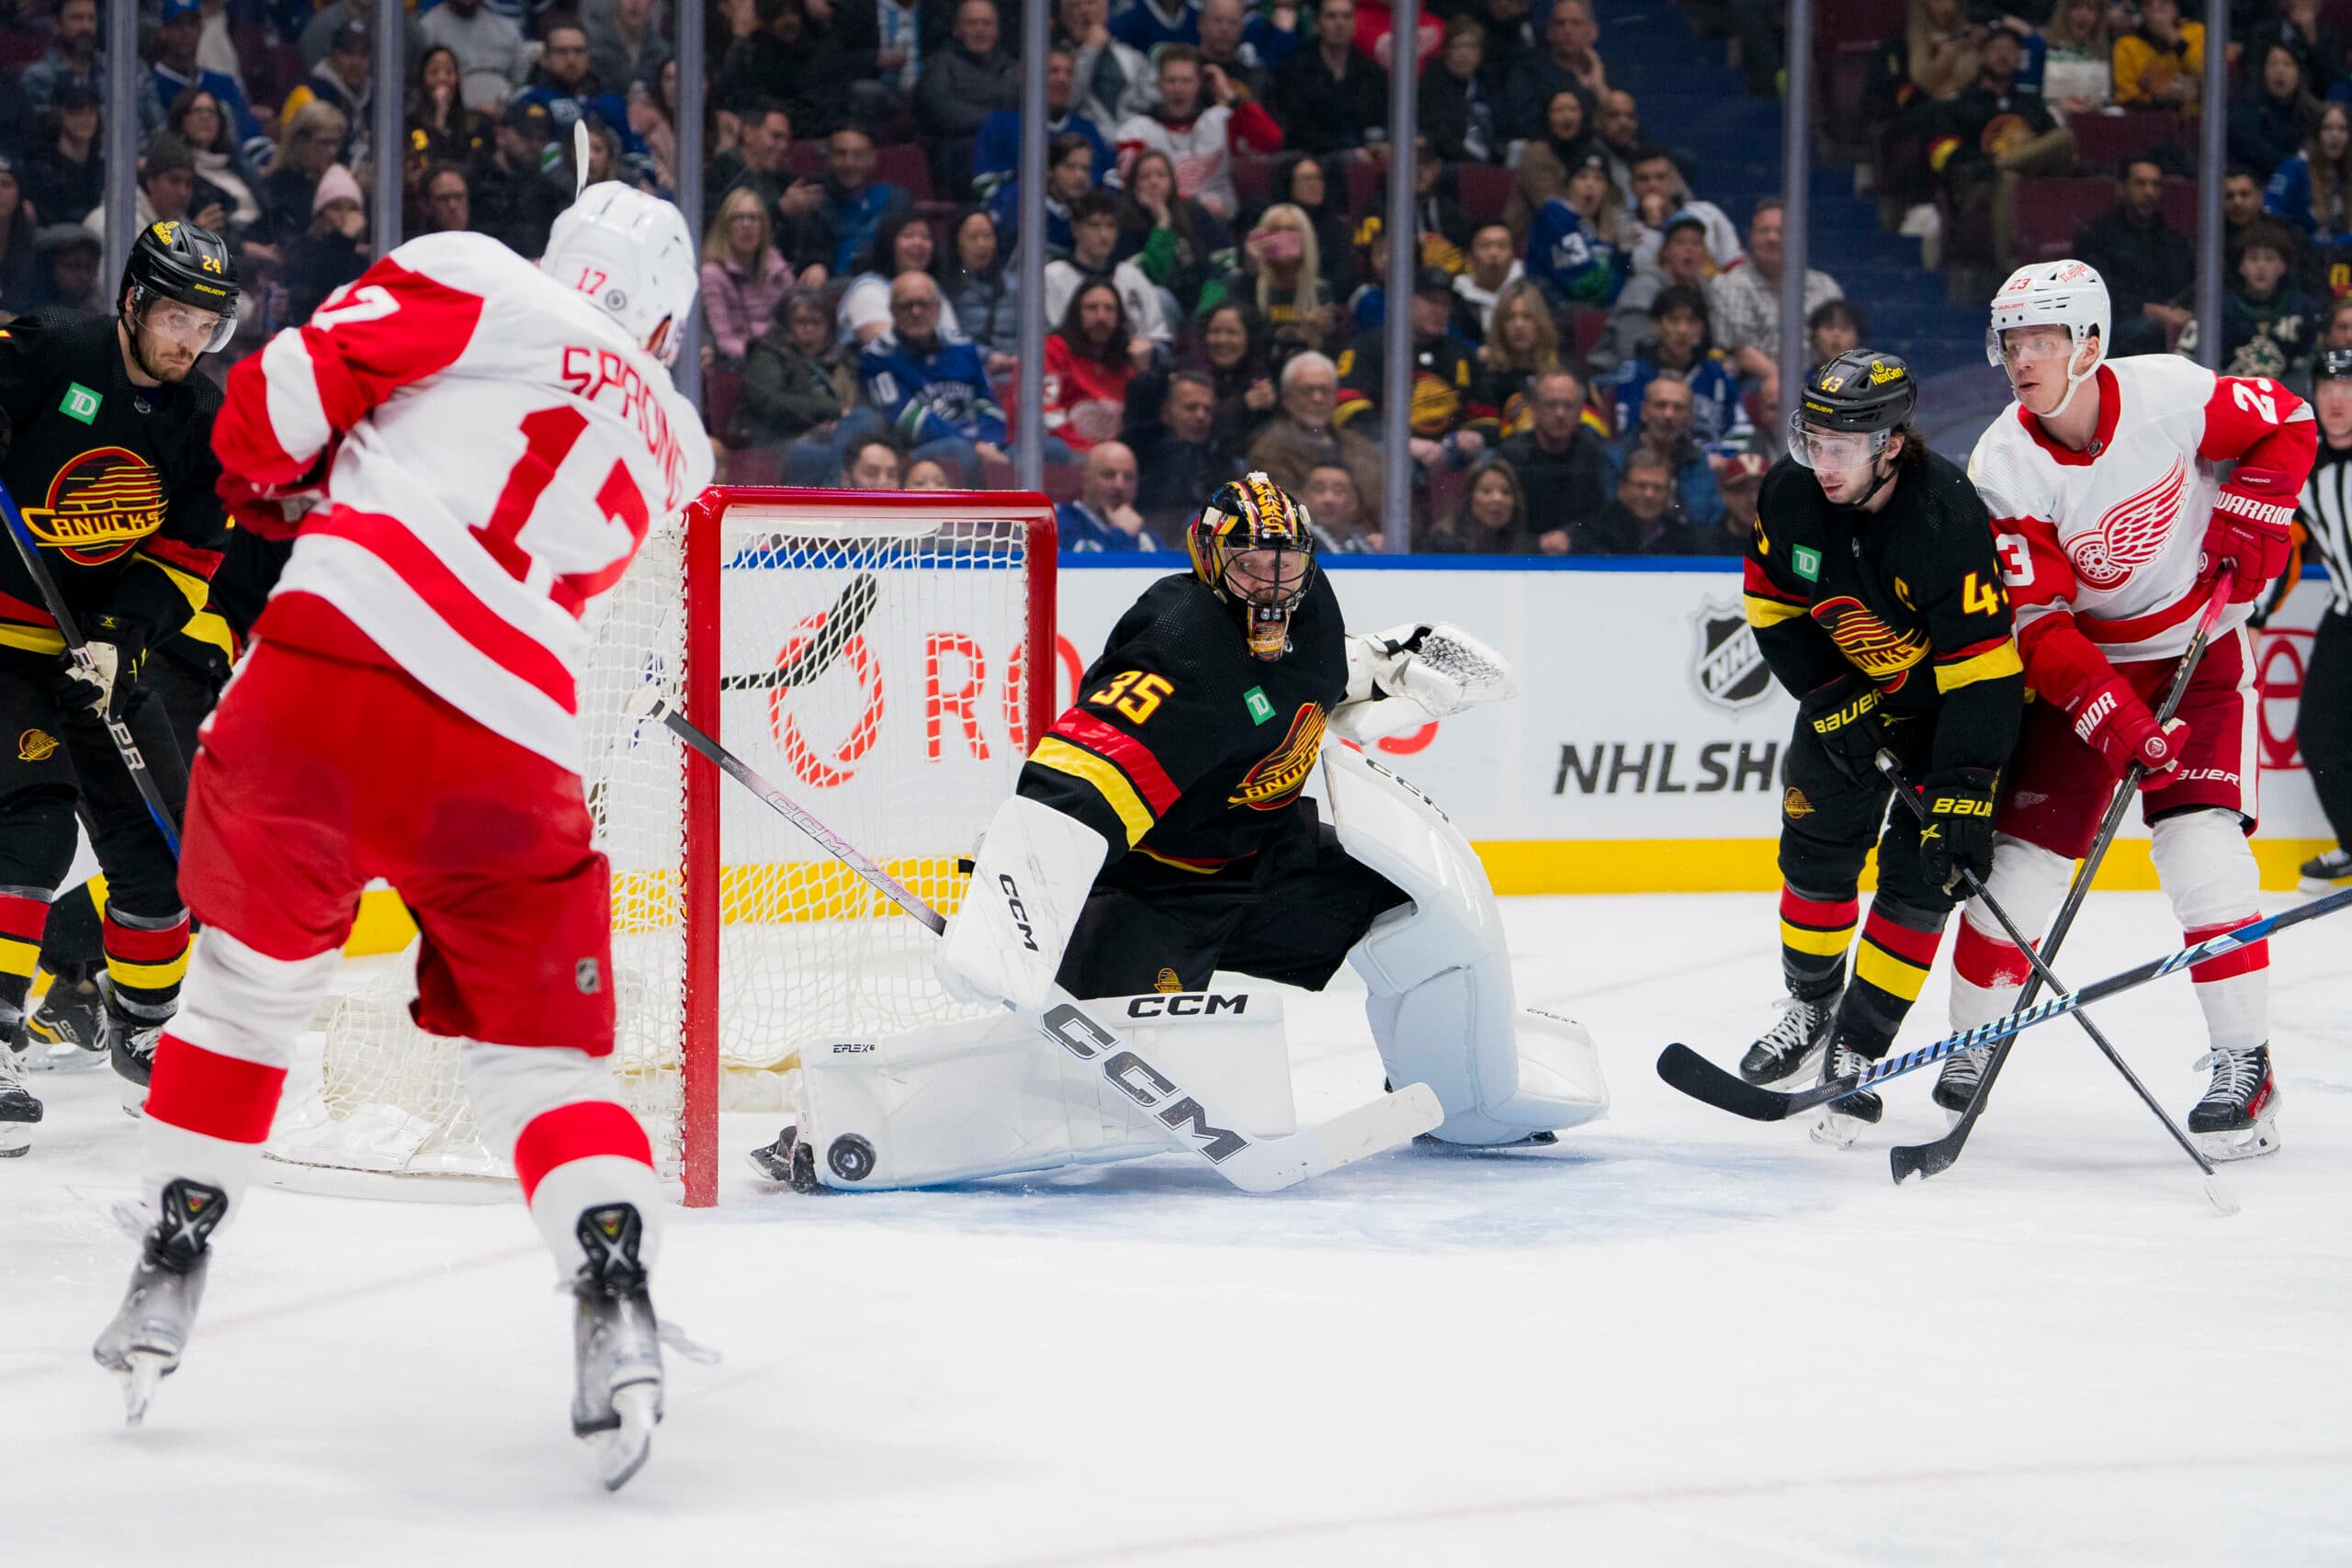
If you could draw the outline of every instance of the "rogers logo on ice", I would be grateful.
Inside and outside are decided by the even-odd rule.
[[[2105,591],[2120,586],[2138,569],[2159,555],[2176,520],[2188,471],[2186,457],[2177,457],[2169,471],[2153,485],[2109,508],[2093,529],[2065,540],[2064,546],[2079,579],[2091,589]]]

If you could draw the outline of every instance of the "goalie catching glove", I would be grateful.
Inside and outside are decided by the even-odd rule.
[[[988,828],[962,901],[942,935],[935,969],[943,987],[960,1001],[1003,1002],[1035,1012],[1048,1005],[1065,949],[1110,847],[1101,833],[1058,810],[1017,795],[1000,807]]]
[[[1463,630],[1447,623],[1409,623],[1375,635],[1350,634],[1346,640],[1348,682],[1345,700],[1332,716],[1332,730],[1342,738],[1364,743],[1405,732],[1481,704],[1516,695],[1516,676],[1505,657]]]

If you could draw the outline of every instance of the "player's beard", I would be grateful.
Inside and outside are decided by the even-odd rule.
[[[164,340],[142,326],[134,326],[130,333],[130,352],[141,371],[159,383],[169,385],[182,382],[193,369],[198,356],[195,353]]]

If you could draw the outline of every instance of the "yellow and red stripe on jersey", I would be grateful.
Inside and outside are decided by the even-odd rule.
[[[1842,956],[1850,942],[1860,909],[1857,897],[1836,900],[1814,900],[1784,886],[1781,900],[1781,940],[1785,945],[1800,953],[1825,957]]]
[[[2007,635],[1986,639],[1936,657],[1935,664],[1938,690],[1946,694],[1979,682],[2022,674],[2023,666],[2014,637]]]
[[[1124,826],[1131,848],[1177,800],[1180,793],[1152,751],[1136,738],[1081,710],[1067,710],[1029,757],[1028,761],[1083,781],[1098,791]]]
[[[147,538],[133,558],[159,569],[187,601],[192,612],[203,610],[209,599],[209,582],[222,558],[221,553],[157,536]]]
[[[1916,1001],[1931,969],[1941,937],[1941,931],[1920,931],[1894,921],[1874,906],[1862,931],[1862,940],[1855,952],[1855,977],[1906,1002]]]
[[[1162,864],[1199,875],[1212,875],[1237,861],[1228,859],[1176,856],[1139,844],[1135,847],[1135,852]]]
[[[1758,562],[1750,558],[1744,564],[1743,599],[1746,617],[1751,627],[1760,629],[1807,614],[1807,600],[1776,584]]]
[[[40,653],[61,653],[66,646],[49,610],[0,592],[0,646]]]

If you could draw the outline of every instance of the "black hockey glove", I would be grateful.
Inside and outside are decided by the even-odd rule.
[[[1926,816],[1918,838],[1922,869],[1928,885],[1953,896],[1962,892],[1961,872],[1972,874],[1980,883],[1991,874],[1994,801],[1998,775],[1992,770],[1962,767],[1930,774],[1920,788]]]
[[[1838,772],[1851,783],[1876,781],[1875,755],[1885,741],[1885,730],[1879,716],[1880,692],[1876,686],[1857,674],[1849,674],[1813,690],[1800,701],[1799,720],[1810,728]]]

